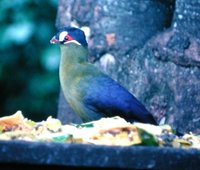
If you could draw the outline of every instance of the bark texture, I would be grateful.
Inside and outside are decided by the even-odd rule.
[[[76,25],[90,30],[90,34],[88,38],[90,53],[90,61],[97,65],[101,69],[127,88],[131,92],[149,109],[159,122],[164,117],[169,124],[181,131],[192,131],[200,134],[200,78],[200,72],[199,68],[200,60],[200,0],[146,0],[142,1],[138,0],[133,1],[125,0],[115,1],[117,0],[99,0],[95,1],[89,0],[60,0],[59,3],[56,25],[58,28],[63,26]],[[62,119],[66,118],[66,122],[81,121],[74,118],[74,113],[68,114],[67,108],[62,110],[64,97],[61,97],[59,106],[58,117],[63,114]]]

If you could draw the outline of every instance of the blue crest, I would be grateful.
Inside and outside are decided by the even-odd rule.
[[[82,46],[87,47],[88,47],[88,42],[87,44],[86,38],[84,33],[81,29],[73,27],[65,27],[60,29],[59,29],[58,33],[55,35],[56,39],[59,39],[59,35],[63,32],[65,31],[68,32],[69,37],[70,36],[75,40],[81,44]]]

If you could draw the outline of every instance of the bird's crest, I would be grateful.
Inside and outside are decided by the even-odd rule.
[[[59,30],[56,34],[51,40],[50,42],[54,44],[64,44],[73,43],[84,46],[85,47],[87,47],[88,46],[84,32],[78,28],[72,27],[66,27],[59,29]]]

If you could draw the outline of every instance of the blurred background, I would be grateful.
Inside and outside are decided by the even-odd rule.
[[[58,46],[51,45],[49,42],[56,30],[55,27],[55,23],[57,8],[57,0],[12,0],[12,2],[5,0],[1,0],[0,3],[0,117],[14,113],[18,110],[22,110],[24,116],[35,121],[46,119],[49,115],[56,116],[57,111],[59,88],[58,70],[59,60],[59,50]]]

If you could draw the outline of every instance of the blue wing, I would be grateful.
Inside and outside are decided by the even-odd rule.
[[[84,105],[94,112],[99,113],[108,117],[119,115],[129,121],[137,121],[146,123],[157,124],[153,117],[139,101],[130,93],[123,87],[120,85],[115,81],[109,77],[103,74],[103,76],[101,73],[101,75],[90,78],[87,81],[87,87],[84,87],[85,91],[83,98]]]

